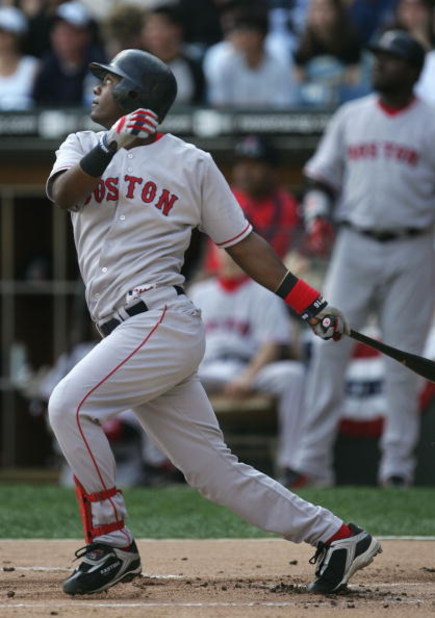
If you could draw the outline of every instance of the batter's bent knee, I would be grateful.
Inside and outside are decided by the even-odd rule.
[[[76,415],[78,404],[75,398],[68,396],[69,389],[65,388],[64,381],[61,381],[54,389],[50,397],[48,404],[48,416],[50,425],[55,433],[71,423],[70,422]]]

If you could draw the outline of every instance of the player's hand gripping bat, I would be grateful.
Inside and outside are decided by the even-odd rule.
[[[372,338],[350,328],[348,335],[354,339],[375,349],[399,362],[414,372],[432,382],[435,382],[435,361],[399,349]]]

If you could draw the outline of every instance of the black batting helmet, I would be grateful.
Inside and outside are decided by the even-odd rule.
[[[402,30],[387,30],[382,34],[378,40],[368,45],[368,49],[374,53],[381,52],[386,52],[390,54],[401,58],[420,69],[423,67],[425,56],[425,50],[419,42],[407,32]]]
[[[162,61],[150,53],[136,49],[126,49],[117,54],[108,65],[94,62],[89,65],[91,72],[101,80],[109,73],[119,76],[121,80],[113,89],[113,96],[124,112],[129,113],[140,107],[150,109],[156,113],[160,122],[163,120],[173,103],[177,93],[177,82],[170,68]]]

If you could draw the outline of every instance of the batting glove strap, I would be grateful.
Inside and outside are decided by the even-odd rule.
[[[117,147],[114,148],[110,145],[108,132],[105,132],[100,136],[98,144],[88,153],[82,158],[79,164],[82,170],[90,176],[97,178],[101,177],[109,164],[116,153]]]
[[[305,320],[314,317],[327,306],[326,300],[322,297],[318,291],[310,286],[304,281],[298,278],[290,272],[287,273],[276,292],[277,295],[284,299],[285,302]]]

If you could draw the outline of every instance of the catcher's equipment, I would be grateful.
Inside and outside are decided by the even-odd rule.
[[[318,321],[315,323],[311,323],[312,331],[318,336],[325,340],[332,339],[335,341],[339,341],[344,334],[349,335],[350,333],[350,328],[342,312],[336,308],[328,305],[327,307],[318,313],[315,317]]]
[[[122,78],[113,89],[113,96],[119,105],[127,114],[139,108],[151,109],[157,115],[159,122],[162,122],[173,103],[177,93],[177,82],[170,68],[158,58],[147,52],[136,49],[126,49],[117,54],[109,64],[103,64],[94,62],[89,65],[91,72],[102,80],[108,72]]]
[[[126,146],[132,142],[137,138],[145,138],[149,137],[155,133],[158,123],[158,116],[151,110],[139,108],[133,112],[119,118],[114,124],[109,131],[103,133],[100,139],[100,146],[106,152],[119,149]]]

